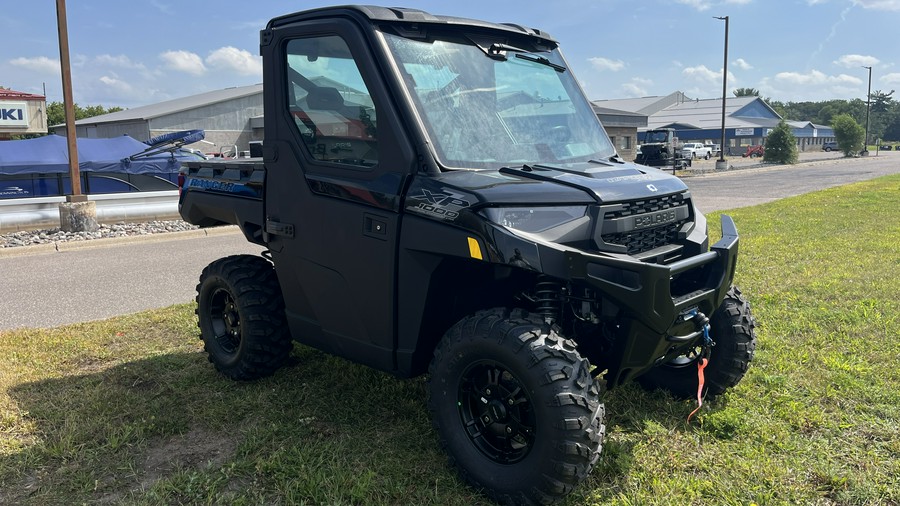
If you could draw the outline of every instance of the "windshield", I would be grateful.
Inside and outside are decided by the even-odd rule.
[[[490,43],[479,46],[467,40],[414,40],[385,33],[387,42],[442,165],[453,168],[496,168],[538,163],[571,166],[593,159],[605,159],[615,155],[615,150],[589,104],[582,94],[557,50],[531,53],[523,48]]]

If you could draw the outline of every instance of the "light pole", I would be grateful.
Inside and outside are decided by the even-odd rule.
[[[715,19],[724,20],[725,24],[724,60],[723,65],[723,82],[722,103],[720,156],[716,163],[716,170],[727,170],[727,164],[724,157],[726,146],[725,124],[726,116],[727,77],[728,43],[729,19],[728,15],[723,17],[714,17]]]
[[[864,145],[862,152],[863,156],[868,154],[868,146],[869,116],[870,108],[871,90],[871,86],[872,66],[862,66],[862,68],[868,69],[868,84],[867,99],[865,136]]]

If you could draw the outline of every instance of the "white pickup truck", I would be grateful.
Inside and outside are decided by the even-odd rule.
[[[689,159],[695,159],[702,158],[707,160],[711,158],[712,154],[711,153],[712,149],[702,143],[684,143],[682,149],[682,157]]]

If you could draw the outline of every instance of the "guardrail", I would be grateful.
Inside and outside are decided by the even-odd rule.
[[[178,208],[178,190],[163,191],[89,195],[87,199],[96,202],[98,223],[114,223],[122,221],[142,222],[143,221],[179,219]],[[0,200],[0,232],[6,232],[60,227],[59,204],[65,201],[65,196]]]

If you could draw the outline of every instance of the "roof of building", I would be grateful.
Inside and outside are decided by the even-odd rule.
[[[618,110],[629,111],[651,116],[659,111],[676,104],[686,101],[692,100],[681,92],[677,91],[665,96],[651,96],[638,98],[634,98],[603,100],[594,100],[593,102],[596,106]]]
[[[263,87],[262,83],[254,85],[222,89],[148,105],[83,119],[75,122],[76,125],[108,123],[151,119],[226,101],[262,93]]]
[[[6,89],[0,89],[0,99],[5,100],[46,100],[46,96]]]
[[[721,127],[722,121],[722,98],[685,101],[666,108],[650,116],[648,123],[648,129],[660,128],[675,124],[680,125],[684,128],[709,129]],[[758,97],[730,97],[725,102],[726,128],[734,128],[777,125],[781,118],[765,101]]]
[[[600,106],[592,102],[592,110],[606,127],[622,127],[643,128],[647,126],[648,116],[645,114],[615,109]]]

